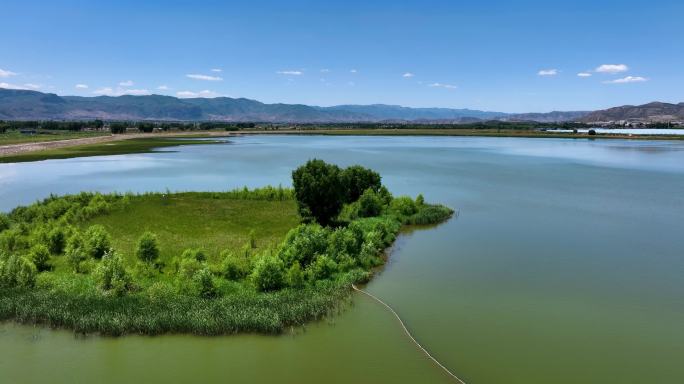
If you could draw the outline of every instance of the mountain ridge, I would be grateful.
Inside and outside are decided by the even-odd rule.
[[[365,105],[349,104],[324,107],[301,104],[265,103],[253,99],[224,97],[210,98],[180,98],[163,95],[135,96],[131,95],[86,97],[82,96],[65,96],[28,90],[0,89],[0,119],[9,120],[82,120],[91,119],[114,120],[201,121],[288,123],[358,123],[397,122],[464,123],[491,120],[511,121],[558,122],[578,121],[587,123],[626,120],[654,121],[675,120],[684,121],[684,103],[677,104],[657,102],[636,106],[628,105],[594,111],[556,111],[545,113],[509,113],[461,108],[417,108],[386,104],[375,104]]]

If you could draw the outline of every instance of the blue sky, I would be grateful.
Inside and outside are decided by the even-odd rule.
[[[683,102],[684,98],[684,1],[675,1],[449,1],[243,1],[28,1],[2,0],[0,31],[0,87],[37,89],[62,95],[133,94],[155,93],[184,97],[221,95],[256,99],[261,101],[319,105],[387,103],[409,106],[469,108],[510,112],[593,109],[652,101]]]

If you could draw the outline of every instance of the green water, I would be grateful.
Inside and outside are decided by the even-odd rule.
[[[417,231],[400,237],[386,267],[366,288],[395,307],[419,341],[449,368],[470,383],[680,383],[684,374],[684,167],[684,143],[500,138],[358,137],[247,137],[234,138],[227,144],[179,148],[178,152],[76,159],[0,165],[0,211],[52,194],[84,190],[117,191],[224,189],[245,185],[289,184],[289,171],[300,163],[314,156],[343,165],[359,163],[379,170],[389,188],[396,193],[424,193],[427,200],[445,203],[459,210],[458,217],[434,229]],[[408,341],[393,316],[366,297],[356,296],[351,307],[329,320],[277,337],[248,335],[214,338],[183,336],[104,338],[75,336],[70,332],[5,324],[0,326],[0,382],[168,382],[433,383],[450,381]]]

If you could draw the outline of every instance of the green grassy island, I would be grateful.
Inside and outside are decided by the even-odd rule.
[[[0,214],[0,320],[43,325],[105,335],[183,333],[214,335],[243,332],[278,333],[289,327],[319,319],[341,307],[349,298],[352,284],[367,281],[375,269],[385,262],[385,249],[393,243],[403,225],[437,224],[454,214],[450,208],[425,203],[422,197],[393,197],[381,183],[380,174],[357,165],[344,169],[313,159],[293,172],[293,189],[270,187],[219,192],[197,192],[126,194],[83,193],[49,198],[31,205],[16,208],[8,214]]]

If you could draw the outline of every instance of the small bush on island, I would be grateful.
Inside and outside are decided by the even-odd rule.
[[[41,244],[37,244],[31,249],[30,254],[30,259],[33,263],[39,272],[45,271],[50,269],[49,261],[50,259],[50,252],[46,246]]]
[[[103,256],[101,261],[94,272],[95,278],[100,289],[106,293],[121,296],[131,290],[133,286],[131,274],[126,269],[123,258],[114,251],[107,251]]]
[[[17,208],[5,216],[0,233],[0,313],[0,320],[13,320],[111,335],[131,333],[150,334],[185,332],[210,335],[243,332],[273,333],[320,318],[337,308],[351,293],[351,284],[368,281],[375,268],[385,263],[384,250],[392,244],[403,225],[439,223],[449,218],[454,211],[444,206],[427,204],[421,194],[414,200],[405,196],[394,198],[382,184],[378,173],[359,166],[342,168],[313,159],[293,172],[294,189],[268,187],[254,190],[242,189],[225,192],[152,193],[143,195],[83,193],[61,197],[53,196],[29,206]],[[148,228],[162,220],[188,220],[175,217],[169,208],[181,203],[192,215],[199,200],[207,210],[226,200],[238,200],[245,211],[228,210],[230,215],[273,214],[274,210],[254,211],[257,201],[276,202],[291,210],[292,220],[283,226],[276,242],[264,240],[271,227],[260,227],[252,222],[236,227],[202,227],[201,240],[170,247],[168,237],[158,237],[150,232],[137,232],[135,225],[123,226],[121,220],[129,220],[132,208],[154,210],[154,220],[139,227]],[[228,237],[240,239],[229,248],[217,248],[213,241]],[[114,216],[121,215],[114,225],[100,219]],[[295,201],[302,223],[296,225]]]
[[[159,256],[159,250],[157,242],[157,237],[152,233],[147,231],[139,238],[136,251],[136,256],[142,261],[149,264],[152,264],[156,262]]]
[[[100,225],[93,225],[87,229],[83,236],[83,249],[88,256],[95,259],[101,259],[111,247],[111,240],[110,236],[104,227]]]

